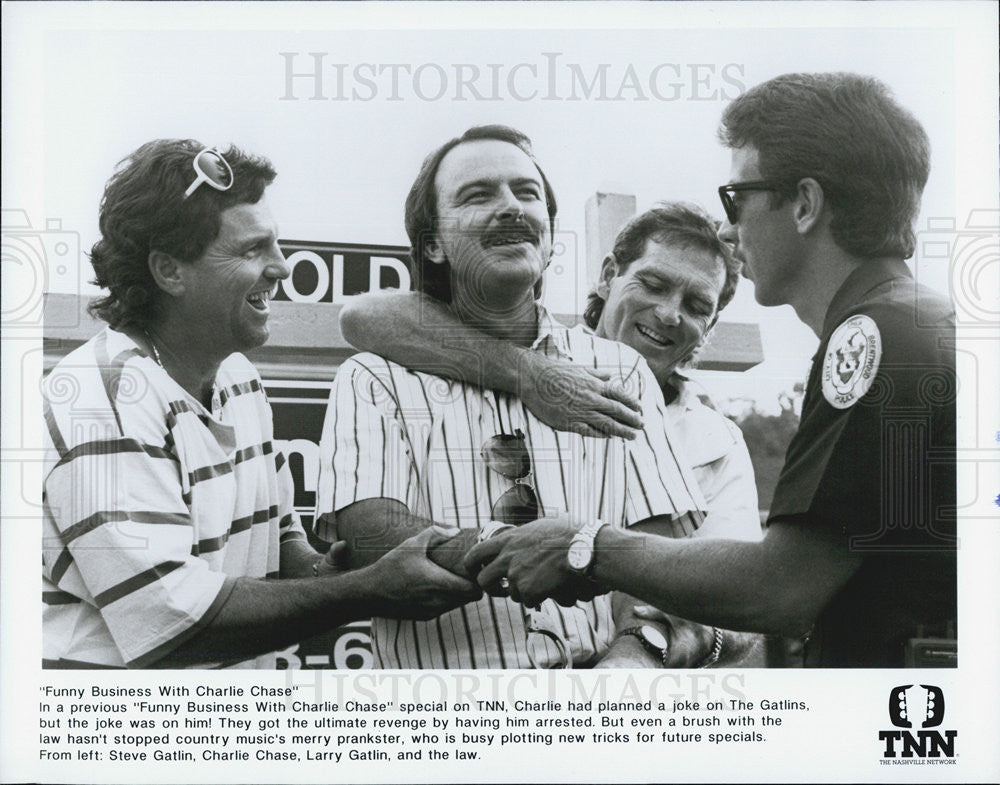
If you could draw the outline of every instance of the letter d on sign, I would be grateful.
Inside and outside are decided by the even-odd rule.
[[[370,261],[369,293],[383,288],[381,284],[381,270],[387,267],[395,272],[399,281],[399,289],[406,291],[410,289],[410,274],[405,264],[398,259],[391,257],[372,255]]]

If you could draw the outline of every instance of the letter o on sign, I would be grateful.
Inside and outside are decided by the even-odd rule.
[[[326,295],[329,289],[330,279],[329,269],[323,259],[317,254],[311,251],[303,250],[291,254],[286,260],[293,274],[280,282],[282,287],[290,301],[310,303],[321,301]],[[294,282],[294,268],[301,262],[307,262],[315,268],[317,277],[317,284],[314,292],[306,293],[297,291]]]

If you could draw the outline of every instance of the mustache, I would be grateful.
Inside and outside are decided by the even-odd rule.
[[[485,247],[507,243],[522,242],[537,243],[538,239],[536,232],[532,231],[530,227],[522,225],[500,227],[486,233],[481,240],[481,244]]]

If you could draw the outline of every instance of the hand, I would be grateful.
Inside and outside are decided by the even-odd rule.
[[[427,620],[481,597],[483,592],[475,583],[460,577],[432,563],[427,557],[427,549],[458,534],[460,529],[443,530],[436,527],[430,527],[406,540],[365,570],[370,578],[370,586],[376,597],[375,615],[396,618]]]
[[[567,559],[568,545],[580,526],[564,514],[540,519],[502,533],[473,547],[466,556],[465,567],[474,576],[481,587],[493,596],[509,596],[514,600],[530,607],[537,606],[543,599],[552,598],[562,605],[571,606],[578,600],[591,600],[598,591],[594,584],[570,570]],[[506,577],[509,588],[504,588],[501,581]]]
[[[639,605],[633,608],[633,615],[641,620],[659,622],[665,625],[668,644],[667,652],[662,667],[675,668],[695,668],[710,655],[714,645],[714,631],[712,627],[695,623],[679,617],[667,614],[654,607]]]
[[[634,438],[643,425],[637,400],[618,382],[609,381],[610,373],[550,358],[533,352],[525,355],[526,366],[521,378],[520,397],[527,407],[540,420],[554,429],[579,433],[585,436]]]
[[[350,570],[347,545],[346,541],[339,541],[334,543],[320,561],[318,562],[316,574],[320,577],[342,574]]]
[[[478,542],[479,531],[475,529],[461,529],[458,534],[452,537],[443,539],[439,542],[431,544],[427,549],[427,557],[435,564],[450,572],[468,580],[472,581],[473,577],[465,570],[464,559],[466,554],[471,547]]]

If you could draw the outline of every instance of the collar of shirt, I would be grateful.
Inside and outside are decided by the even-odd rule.
[[[890,280],[903,278],[912,280],[912,274],[904,261],[898,259],[880,260],[865,261],[851,272],[832,299],[824,321],[821,341],[825,341],[836,327],[849,315],[872,289]]]
[[[676,369],[661,388],[664,399],[666,405],[670,406],[675,404],[684,407],[690,408],[689,404],[692,393],[689,382],[691,380]]]
[[[661,388],[667,405],[674,405],[686,410],[689,410],[700,403],[699,397],[690,379],[679,372],[675,371]]]
[[[108,327],[109,340],[113,340],[116,345],[120,345],[126,349],[133,349],[137,354],[146,359],[151,367],[143,372],[158,375],[162,383],[174,388],[171,393],[182,398],[199,413],[209,417],[217,423],[222,424],[221,414],[223,406],[220,394],[221,388],[220,379],[223,375],[223,370],[227,367],[232,355],[221,363],[213,384],[211,409],[206,408],[200,401],[177,383],[161,364],[147,354],[145,350],[128,334]]]
[[[569,329],[555,318],[547,309],[539,304],[537,306],[538,320],[538,334],[530,348],[534,351],[542,350],[544,342],[548,341],[559,356],[569,361],[574,359],[571,351],[569,339]]]

